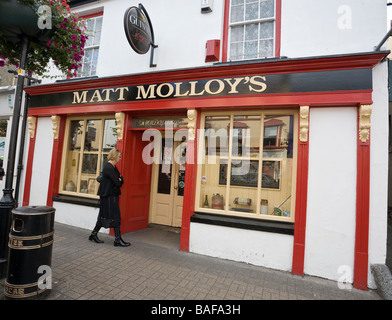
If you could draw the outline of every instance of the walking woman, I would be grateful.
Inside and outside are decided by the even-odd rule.
[[[115,237],[114,246],[118,246],[125,247],[130,245],[130,243],[126,242],[121,238],[120,229],[121,215],[119,205],[119,196],[121,193],[120,188],[124,182],[122,177],[116,166],[116,164],[120,161],[122,154],[118,149],[114,148],[108,153],[108,162],[104,167],[102,171],[100,183],[98,190],[98,194],[100,197],[100,209],[96,225],[88,239],[97,243],[103,243],[103,241],[99,239],[97,235],[101,227],[108,228],[114,228]]]

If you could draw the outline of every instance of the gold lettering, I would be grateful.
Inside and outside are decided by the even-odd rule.
[[[137,86],[138,90],[138,94],[136,98],[137,99],[147,99],[156,98],[155,94],[155,90],[156,84],[152,84],[154,85],[149,85],[147,91],[145,90],[144,86]],[[140,98],[140,93],[143,96],[141,97]],[[148,94],[150,94],[149,98],[148,95]]]
[[[176,88],[175,92],[176,91],[175,95],[174,95],[175,97],[186,96],[189,94],[189,90],[184,93],[181,94],[180,91],[180,87],[181,89],[182,82],[177,82],[179,83],[175,83]]]
[[[226,78],[228,79],[224,79],[230,86],[231,90],[227,93],[238,93],[238,91],[236,89],[238,85],[244,78],[234,78],[234,83],[231,83],[232,78]]]
[[[121,100],[125,100],[124,95],[124,90],[129,91],[128,87],[120,87],[116,89],[115,92],[116,92],[120,90],[119,98],[117,99],[118,101]]]
[[[210,94],[217,94],[221,93],[224,89],[225,86],[223,81],[219,79],[212,79],[207,82],[205,86],[205,91]],[[218,82],[219,86],[219,89],[217,91],[213,92],[211,91],[210,86],[212,82]]]
[[[95,90],[94,93],[89,102],[91,103],[94,102],[94,99],[97,99],[96,103],[97,102],[102,102],[103,100],[102,101],[101,95],[99,91],[100,90]]]
[[[193,96],[198,95],[196,96],[204,94],[205,90],[202,91],[198,93],[195,92],[196,86],[196,84],[199,82],[197,81],[191,81],[189,82],[191,86],[191,87],[189,96]]]
[[[114,89],[104,89],[103,88],[102,93],[106,93],[105,100],[103,101],[110,101],[110,92],[114,92]]]
[[[164,84],[160,84],[157,88],[157,95],[158,95],[163,98],[168,97],[174,92],[174,87],[169,83],[162,83]],[[167,86],[169,89],[168,93],[164,95],[163,95],[161,91],[163,86]]]
[[[263,79],[261,80],[265,81],[267,81],[266,80],[265,76],[254,76],[250,78],[250,83],[257,86],[260,86],[260,89],[256,89],[250,85],[249,86],[249,90],[251,91],[262,92],[266,90],[267,88],[267,84],[263,82],[254,80],[257,78]]]
[[[84,91],[80,94],[79,92],[73,92],[74,95],[72,104],[81,103],[87,103],[87,102],[86,98],[87,94],[88,91]]]

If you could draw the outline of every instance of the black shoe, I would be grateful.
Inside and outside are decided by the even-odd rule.
[[[100,240],[97,235],[98,234],[94,232],[93,231],[89,237],[89,240],[92,241],[96,242],[97,243],[104,243],[104,241]]]
[[[117,237],[114,241],[114,246],[126,247],[132,245],[128,242],[123,241],[123,240],[120,236],[118,239]]]
[[[124,241],[121,237],[120,229],[119,227],[115,227],[114,230],[115,235],[114,246],[118,246],[125,247],[132,245],[129,243]]]

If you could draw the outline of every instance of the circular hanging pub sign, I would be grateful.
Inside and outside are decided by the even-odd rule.
[[[140,9],[136,7],[131,7],[126,10],[124,17],[124,26],[125,32],[127,39],[134,51],[140,54],[144,54],[148,52],[150,46],[153,42],[153,33],[151,24],[147,15]]]

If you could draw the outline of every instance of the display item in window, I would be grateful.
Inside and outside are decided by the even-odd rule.
[[[72,191],[72,192],[76,191],[76,187],[73,181],[71,179],[66,185],[66,191]]]
[[[116,166],[121,159],[122,155],[122,152],[115,148],[108,153],[108,161],[102,171],[102,176],[99,188],[98,189],[98,194],[100,197],[100,208],[96,225],[88,239],[97,243],[102,243],[103,241],[98,238],[98,233],[101,227],[108,228],[113,228],[115,235],[114,246],[118,246],[123,247],[130,246],[130,243],[123,240],[120,233],[121,216],[119,204],[119,197],[121,193],[120,189],[124,181]]]
[[[221,196],[218,192],[217,194],[213,194],[212,199],[212,208],[214,209],[218,209],[222,210],[223,208],[223,196]]]
[[[266,199],[262,199],[261,202],[261,214],[268,214],[268,200]]]
[[[209,195],[205,195],[205,202],[204,200],[203,206],[204,208],[208,208],[209,207],[208,196]]]
[[[282,216],[283,214],[283,210],[281,208],[286,201],[290,199],[291,195],[289,195],[278,207],[274,207],[274,211],[273,211],[272,215],[278,216]]]

